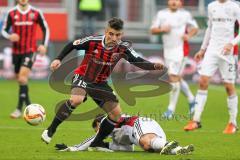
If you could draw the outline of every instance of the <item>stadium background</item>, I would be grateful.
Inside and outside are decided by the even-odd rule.
[[[149,30],[152,20],[158,9],[166,8],[167,0],[102,0],[103,6],[101,12],[96,16],[97,20],[95,24],[96,31],[95,34],[103,34],[105,22],[109,17],[116,16],[121,17],[125,22],[125,38],[131,40],[136,50],[151,61],[161,61],[162,53],[161,36],[154,36],[150,35]],[[50,42],[47,57],[38,57],[33,69],[31,77],[34,79],[47,79],[49,71],[48,66],[50,62],[59,52],[62,48],[64,44],[68,41],[83,37],[82,26],[83,24],[81,12],[78,7],[79,0],[30,0],[30,3],[34,6],[38,7],[43,11],[50,28]],[[198,78],[197,69],[197,65],[192,58],[194,54],[199,48],[204,35],[204,31],[206,28],[206,6],[212,0],[184,0],[184,7],[191,12],[198,23],[200,30],[196,37],[190,40],[190,55],[187,61],[187,65],[184,71],[184,75],[187,80],[196,82]],[[0,39],[0,78],[9,79],[13,79],[13,72],[11,64],[11,43],[7,41],[1,36]],[[7,9],[15,5],[15,0],[1,0],[0,5],[0,29],[2,26],[4,17],[6,14]],[[218,73],[212,78],[212,83],[220,83],[221,79]],[[124,66],[119,68],[125,68],[123,63],[121,63],[117,66]],[[238,79],[236,84],[240,84],[240,79]],[[133,68],[127,68],[129,70],[133,70]],[[41,34],[37,35],[40,39]]]
[[[195,132],[187,133],[183,131],[183,127],[189,120],[187,115],[188,109],[187,100],[182,94],[177,105],[176,115],[175,119],[171,121],[161,119],[161,115],[166,108],[168,103],[168,95],[143,98],[137,98],[137,102],[134,106],[130,106],[120,98],[120,102],[124,112],[130,114],[151,117],[158,121],[166,133],[169,140],[178,140],[180,144],[185,145],[192,143],[195,147],[195,151],[192,155],[184,156],[160,156],[157,154],[142,152],[140,148],[136,146],[136,152],[132,153],[125,153],[121,152],[109,153],[84,152],[72,153],[60,153],[54,150],[54,144],[63,142],[71,145],[79,143],[94,133],[91,127],[91,120],[85,121],[66,122],[60,126],[57,133],[53,139],[51,144],[47,145],[40,141],[40,136],[42,132],[50,123],[55,114],[54,110],[57,103],[68,98],[68,96],[54,91],[48,84],[49,67],[49,63],[59,52],[63,47],[66,42],[82,36],[82,16],[79,12],[77,0],[28,0],[31,4],[42,9],[50,26],[51,40],[48,51],[48,58],[39,58],[35,65],[33,72],[32,79],[41,79],[39,80],[31,80],[29,84],[32,102],[43,105],[47,113],[47,119],[42,125],[36,126],[30,126],[22,119],[13,120],[9,118],[9,115],[15,107],[17,100],[18,87],[17,82],[13,78],[11,62],[11,44],[0,35],[0,160],[14,160],[18,159],[27,160],[37,159],[56,160],[77,160],[81,159],[94,160],[126,160],[154,160],[158,159],[185,160],[203,160],[207,159],[216,160],[226,159],[237,160],[240,156],[240,136],[239,132],[234,135],[224,135],[222,132],[228,120],[228,114],[225,90],[223,86],[217,85],[210,85],[209,91],[208,101],[206,105],[202,120],[203,128]],[[114,14],[125,20],[125,38],[131,40],[137,51],[152,60],[158,60],[162,54],[160,37],[149,35],[149,29],[153,16],[157,10],[166,7],[166,0],[103,0],[103,8],[97,19],[96,30],[99,34],[103,33],[103,29],[105,22],[111,15],[106,5],[111,2],[115,3],[110,7]],[[196,19],[200,27],[199,34],[190,41],[190,58],[192,58],[195,52],[199,49],[204,33],[206,26],[206,4],[212,0],[184,0],[186,9],[190,10]],[[185,76],[191,84],[192,91],[196,94],[197,86],[193,81],[197,81],[196,67],[196,63],[191,59],[188,66],[185,71]],[[0,29],[7,9],[15,5],[15,0],[0,0]],[[74,113],[75,116],[86,112],[97,107],[92,100],[88,100],[85,104],[79,107]],[[153,86],[143,86],[134,89],[142,91],[151,89]],[[220,78],[217,74],[212,80],[216,83],[220,83]],[[82,54],[82,52],[74,52],[72,56]],[[238,84],[237,90],[238,96],[240,93],[240,89]],[[126,67],[118,67],[121,69]],[[134,68],[126,68],[131,70]]]

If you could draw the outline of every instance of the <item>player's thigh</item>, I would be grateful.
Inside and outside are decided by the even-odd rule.
[[[168,74],[176,77],[180,77],[182,74],[183,70],[185,66],[184,60],[183,59],[178,61],[175,61],[168,59],[163,60],[165,61],[165,64],[168,68]]]
[[[140,117],[140,118],[137,119],[134,124],[134,135],[138,141],[139,141],[142,136],[146,134],[153,133],[157,135],[159,137],[166,141],[166,137],[165,133],[159,124],[154,120],[153,119]]]
[[[103,82],[105,83],[96,84],[94,83],[89,85],[88,89],[87,87],[87,92],[99,107],[103,108],[104,106],[104,110],[108,112],[112,111],[113,109],[117,107],[117,108],[120,107],[118,102],[119,102],[116,96],[116,95],[113,90],[107,83],[108,82]]]
[[[32,67],[34,62],[35,62],[36,56],[36,54],[34,53],[28,53],[30,54],[25,54],[22,56],[21,63],[21,67],[25,67],[30,69],[30,71]]]
[[[237,74],[235,61],[233,56],[229,57],[228,61],[221,59],[219,62],[219,68],[223,82],[226,83],[234,84],[236,79],[236,74]]]
[[[87,84],[83,79],[83,77],[78,74],[77,74],[75,75],[74,76],[72,80],[71,92],[70,101],[73,106],[76,106],[83,102],[86,98],[87,90],[86,92]]]
[[[206,53],[198,69],[198,71],[200,75],[209,77],[214,76],[212,75],[216,72],[218,68],[219,58],[218,56],[208,55],[210,54],[209,52],[207,56],[207,53]]]
[[[21,64],[22,55],[17,55],[13,54],[12,57],[12,63],[14,66],[14,71],[17,76],[20,70]]]

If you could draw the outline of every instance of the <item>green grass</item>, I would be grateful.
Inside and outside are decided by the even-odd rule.
[[[165,131],[169,140],[177,140],[183,145],[194,144],[196,150],[192,155],[180,156],[161,156],[155,153],[147,153],[142,151],[137,146],[137,152],[131,153],[117,152],[113,153],[91,152],[58,152],[54,150],[54,144],[63,142],[72,145],[80,142],[95,133],[90,127],[91,121],[86,121],[64,122],[59,128],[50,145],[46,145],[39,139],[42,132],[50,123],[54,115],[55,104],[61,100],[68,98],[68,95],[63,95],[54,91],[48,86],[47,82],[30,81],[30,94],[33,102],[43,105],[47,113],[47,119],[41,126],[30,126],[22,119],[13,120],[9,118],[9,114],[15,109],[17,99],[18,85],[13,81],[7,81],[1,80],[0,85],[1,90],[0,95],[1,99],[0,104],[1,109],[0,114],[0,159],[19,159],[30,160],[34,159],[55,160],[81,160],[85,159],[108,160],[112,159],[121,160],[135,160],[172,159],[183,160],[226,159],[239,159],[240,155],[240,134],[230,135],[224,135],[222,132],[228,120],[228,115],[226,103],[226,96],[224,88],[219,86],[214,86],[209,88],[209,94],[207,104],[202,119],[203,128],[197,131],[187,133],[183,131],[183,126],[189,121],[185,118],[181,118],[177,120],[169,121],[164,121],[160,119],[161,113],[165,110],[168,103],[168,95],[150,98],[138,98],[136,106],[129,106],[121,101],[123,111],[129,114],[137,114],[151,116],[157,120]],[[176,112],[181,115],[186,115],[188,108],[186,99],[181,95]],[[84,112],[94,108],[95,104],[89,99],[87,102],[79,107],[76,112]],[[195,93],[197,88],[194,85],[191,87]]]

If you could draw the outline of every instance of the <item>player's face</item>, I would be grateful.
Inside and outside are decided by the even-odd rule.
[[[116,30],[110,27],[108,27],[105,32],[105,45],[108,47],[113,47],[118,44],[118,43],[121,39],[123,34],[122,30]]]
[[[20,4],[22,6],[26,6],[27,5],[29,0],[18,0],[18,4]]]
[[[169,10],[176,11],[181,5],[181,0],[168,0],[168,7],[171,9]]]

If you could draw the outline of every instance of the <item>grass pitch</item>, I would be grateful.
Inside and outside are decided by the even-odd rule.
[[[213,86],[209,88],[209,94],[207,103],[202,118],[202,122],[203,128],[193,132],[187,132],[183,131],[183,127],[188,121],[187,115],[188,109],[186,98],[181,95],[178,103],[176,112],[178,115],[176,119],[170,121],[161,119],[161,115],[166,109],[168,102],[168,95],[149,98],[138,98],[136,106],[129,106],[121,100],[120,103],[125,113],[151,117],[158,121],[166,133],[168,140],[177,140],[181,145],[194,144],[195,148],[195,152],[191,155],[177,156],[161,156],[156,153],[148,153],[144,152],[138,147],[136,147],[136,152],[129,153],[123,152],[106,153],[98,152],[61,152],[55,151],[54,147],[55,143],[65,143],[71,145],[76,144],[95,133],[91,128],[91,120],[85,121],[79,121],[65,122],[61,124],[50,145],[46,145],[39,139],[42,132],[50,123],[54,115],[54,111],[56,103],[64,99],[68,99],[68,95],[63,95],[52,90],[46,81],[30,81],[30,94],[32,102],[41,104],[46,110],[47,114],[47,118],[45,122],[38,126],[30,126],[22,119],[13,120],[9,118],[9,114],[15,109],[17,98],[18,87],[16,81],[9,81],[1,80],[0,83],[0,105],[1,109],[0,114],[0,159],[7,160],[13,160],[17,159],[28,160],[38,159],[45,160],[92,160],[150,160],[159,159],[194,160],[217,159],[239,159],[240,155],[240,133],[233,135],[224,135],[222,132],[226,125],[228,120],[228,116],[225,89],[221,86]],[[75,114],[84,112],[94,108],[96,105],[89,99],[86,103],[82,105],[76,110]],[[196,93],[196,86],[192,85],[193,92]],[[238,88],[238,95],[240,91],[240,88]]]

